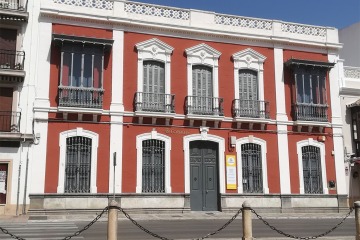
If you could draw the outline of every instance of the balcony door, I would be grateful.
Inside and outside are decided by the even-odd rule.
[[[202,65],[193,65],[192,77],[193,97],[192,104],[196,114],[204,114],[213,111],[213,81],[212,68]]]
[[[258,88],[258,82],[257,73],[256,71],[245,69],[247,70],[239,70],[239,98],[240,104],[239,108],[241,113],[241,116],[248,117],[259,117],[260,113],[259,99]]]
[[[1,28],[0,31],[0,68],[5,69],[14,69],[15,65],[16,47],[17,30],[15,29],[9,29]]]
[[[142,110],[145,111],[164,112],[166,107],[165,100],[165,72],[164,63],[156,61],[144,61],[143,78],[144,76],[143,83],[143,89]]]
[[[0,87],[0,132],[9,132],[11,131],[12,119],[12,110],[13,94],[13,90],[12,88]]]

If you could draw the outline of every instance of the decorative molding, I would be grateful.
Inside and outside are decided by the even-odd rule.
[[[215,24],[236,26],[246,28],[252,28],[266,30],[272,30],[273,26],[273,25],[272,21],[263,20],[259,19],[248,18],[232,16],[224,15],[216,14],[218,15],[215,15]]]
[[[281,28],[282,32],[294,33],[296,34],[307,35],[318,36],[322,37],[326,36],[327,29],[322,27],[309,26],[305,25],[297,24],[285,23],[281,23]]]
[[[360,68],[346,67],[344,67],[344,74],[345,78],[360,79]]]
[[[75,6],[86,7],[91,8],[95,8],[107,10],[112,10],[114,5],[114,2],[109,0],[53,0],[54,3],[70,5]]]
[[[125,12],[151,16],[169,18],[174,19],[189,20],[190,16],[190,10],[176,9],[151,5],[139,3],[135,3],[131,2],[132,3],[125,3]]]

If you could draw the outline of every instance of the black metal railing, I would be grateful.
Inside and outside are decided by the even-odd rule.
[[[26,7],[25,5],[26,1],[24,0],[0,0],[0,9],[8,9],[15,10],[24,11]]]
[[[0,132],[20,132],[20,124],[21,114],[20,112],[6,111],[0,111]]]
[[[104,89],[100,88],[77,87],[67,86],[60,86],[58,87],[59,91],[59,106],[66,107],[71,107],[92,108],[102,108],[103,100]]]
[[[269,119],[269,103],[268,101],[256,100],[251,100],[235,99],[234,101],[233,99],[233,104],[232,109],[233,117],[257,118]]]
[[[135,111],[154,112],[169,113],[173,113],[175,112],[174,108],[175,102],[175,95],[171,94],[154,93],[136,92],[135,97]]]
[[[23,51],[8,50],[4,49],[0,49],[0,69],[22,70],[24,69],[25,52]]]
[[[190,96],[187,96],[185,102],[186,114],[210,115],[221,116],[223,116],[223,98],[213,97]]]
[[[297,103],[293,105],[294,120],[307,121],[312,121],[327,122],[328,120],[328,105],[324,104],[303,103]]]

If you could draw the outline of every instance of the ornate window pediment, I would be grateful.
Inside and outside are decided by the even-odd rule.
[[[244,68],[253,69],[259,71],[259,70],[263,70],[263,64],[266,58],[266,57],[261,54],[250,48],[245,49],[234,54],[233,55],[234,64],[236,69]]]
[[[204,64],[212,66],[218,66],[218,58],[220,57],[221,53],[215,49],[206,44],[203,43],[187,49],[185,51],[187,55],[188,59],[188,63],[195,64]]]
[[[169,61],[170,63],[170,56],[172,53],[174,48],[156,38],[154,38],[149,40],[135,44],[138,51],[138,58],[141,59],[148,59],[157,60],[165,62]]]

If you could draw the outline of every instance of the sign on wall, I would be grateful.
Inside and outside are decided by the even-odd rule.
[[[6,171],[0,171],[0,193],[4,193],[5,195],[6,191],[5,189],[6,175]]]
[[[226,155],[226,175],[227,189],[237,189],[237,182],[236,165],[236,156],[234,155]]]

